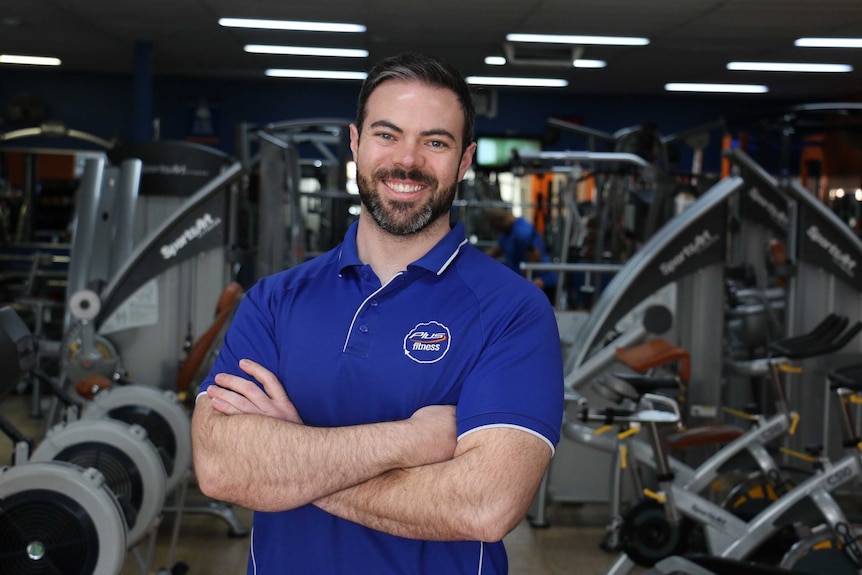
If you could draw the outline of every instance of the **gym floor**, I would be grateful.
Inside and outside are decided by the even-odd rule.
[[[603,534],[608,512],[606,506],[592,505],[552,505],[546,514],[551,527],[542,529],[532,528],[526,520],[506,537],[511,575],[600,575],[606,572],[616,556],[602,551],[598,546]],[[158,529],[149,573],[170,572],[170,567],[182,563],[188,565],[189,575],[238,575],[245,574],[249,536],[232,536],[228,523],[218,516],[208,513],[184,513],[181,518],[176,547],[170,549],[176,514],[165,511]],[[31,399],[29,394],[12,393],[0,401],[0,413],[8,419],[25,435],[39,441],[44,435],[44,420],[31,417]],[[149,554],[149,539],[145,539],[127,556],[123,575],[149,575],[142,570],[141,563]],[[0,436],[0,465],[9,465],[13,448],[10,441]],[[192,486],[187,497],[187,506],[205,507],[208,501]],[[246,527],[251,525],[251,512],[245,509],[233,507],[236,516]]]

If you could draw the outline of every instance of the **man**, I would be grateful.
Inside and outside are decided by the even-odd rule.
[[[544,243],[535,227],[523,217],[515,217],[511,211],[500,207],[491,207],[485,211],[489,225],[498,233],[497,243],[486,250],[487,254],[495,258],[503,256],[504,262],[508,267],[521,274],[520,263],[525,262],[551,262],[550,258],[545,249]],[[556,273],[551,271],[534,273],[533,282],[543,290],[553,302],[558,278]]]
[[[193,416],[194,463],[199,485],[208,496],[255,509],[248,573],[497,574],[508,571],[502,539],[524,516],[559,438],[563,402],[560,346],[553,311],[539,291],[469,245],[460,224],[450,229],[449,212],[459,182],[473,160],[473,110],[469,89],[453,67],[425,55],[407,54],[382,61],[371,71],[360,92],[356,124],[350,130],[351,148],[357,165],[362,211],[339,247],[304,264],[262,280],[249,291],[236,314],[210,376],[203,382]]]

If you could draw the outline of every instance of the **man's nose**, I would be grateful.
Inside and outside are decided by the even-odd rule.
[[[402,141],[397,151],[395,161],[397,165],[407,168],[420,167],[424,164],[424,157],[419,143],[411,141]]]

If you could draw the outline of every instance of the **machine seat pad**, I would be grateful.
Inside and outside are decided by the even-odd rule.
[[[668,446],[672,449],[682,450],[692,448],[727,444],[734,440],[743,434],[744,430],[736,426],[715,424],[697,427],[669,435],[667,439]]]
[[[628,383],[641,395],[661,390],[678,390],[681,386],[678,378],[674,376],[651,376],[638,374],[622,373],[614,372],[613,376]]]
[[[830,386],[833,390],[840,387],[850,389],[857,392],[862,391],[862,364],[858,363],[830,370],[827,375],[830,382]]]
[[[642,373],[646,371],[675,361],[679,362],[678,374],[681,380],[687,382],[690,377],[690,356],[688,350],[676,346],[661,337],[630,347],[616,349],[616,359],[625,364],[635,371]]]

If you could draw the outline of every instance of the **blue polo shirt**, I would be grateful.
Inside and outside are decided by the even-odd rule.
[[[261,363],[278,376],[306,425],[328,427],[407,419],[419,408],[429,405],[456,405],[458,437],[484,427],[515,427],[543,438],[553,450],[559,440],[563,407],[563,376],[559,337],[553,310],[542,291],[468,243],[460,223],[428,253],[384,285],[357,256],[355,223],[348,231],[342,244],[306,263],[263,279],[251,288],[240,305],[209,377],[200,386],[203,392],[219,371],[242,375],[237,362],[246,357]],[[255,513],[248,573],[259,575],[294,573],[356,574],[506,574],[508,562],[502,542],[435,542],[407,539],[371,530],[308,505],[288,512]]]

